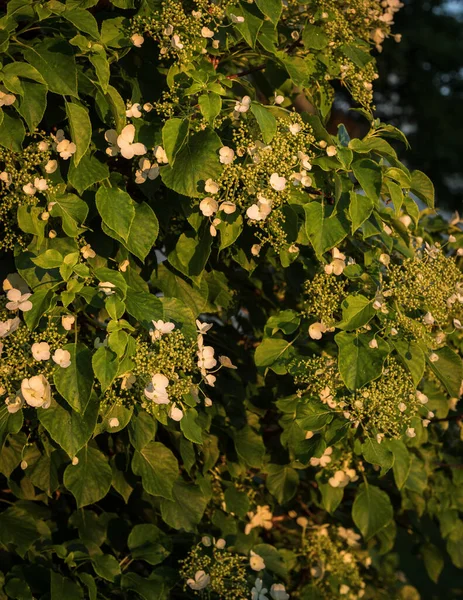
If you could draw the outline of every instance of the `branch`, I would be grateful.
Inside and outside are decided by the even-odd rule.
[[[266,64],[263,64],[240,72],[232,75],[227,75],[227,79],[229,79],[233,80],[253,73],[256,72],[264,70],[266,68]]]

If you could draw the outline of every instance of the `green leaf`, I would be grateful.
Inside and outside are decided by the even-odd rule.
[[[69,351],[71,356],[71,364],[66,368],[60,368],[55,371],[54,378],[54,383],[57,390],[73,409],[80,413],[84,413],[89,402],[93,385],[92,356],[90,350],[82,343],[64,345],[63,349]]]
[[[159,528],[152,524],[140,524],[134,526],[130,533],[127,544],[131,552],[131,557],[138,560],[143,559],[151,565],[156,565],[164,561],[170,555],[172,544],[168,536],[162,532]]]
[[[265,144],[269,144],[273,139],[276,133],[277,129],[277,123],[275,118],[271,112],[265,107],[261,104],[256,102],[252,102],[251,107],[251,111],[254,115],[259,125],[260,129],[262,133],[262,138]]]
[[[361,69],[363,69],[367,64],[373,60],[373,57],[368,53],[353,45],[345,44],[341,46],[341,50],[355,65]]]
[[[375,314],[375,310],[373,307],[373,301],[360,294],[355,295],[350,295],[345,298],[342,303],[342,321],[336,326],[347,331],[358,329],[368,323]]]
[[[101,50],[100,52],[90,55],[89,58],[90,61],[94,67],[100,84],[103,92],[105,95],[108,91],[108,89],[110,78],[110,65],[105,51]]]
[[[113,582],[115,581],[116,577],[120,576],[121,570],[119,563],[115,557],[111,555],[107,554],[101,555],[94,555],[92,558],[92,563],[96,574],[100,577],[108,581]]]
[[[420,171],[416,170],[411,172],[411,191],[430,208],[434,208],[435,194],[434,186],[432,182],[427,175]]]
[[[16,116],[3,111],[3,119],[0,124],[0,145],[9,150],[20,152],[22,148],[22,143],[25,136],[25,129],[22,120]]]
[[[44,313],[49,309],[53,296],[52,292],[49,290],[40,290],[33,293],[29,299],[32,303],[32,309],[24,313],[24,319],[29,329],[31,330],[35,329]]]
[[[24,93],[24,97],[18,96],[17,101],[14,105],[19,114],[23,117],[26,122],[30,132],[34,131],[42,120],[47,104],[47,87],[37,82],[24,81],[21,83]]]
[[[45,410],[38,411],[37,415],[41,424],[52,438],[71,458],[75,456],[80,449],[84,447],[91,437],[94,431],[98,416],[99,404],[94,397],[88,404],[83,414],[79,414],[67,406],[63,406],[56,402],[52,402],[51,406]],[[60,369],[64,371],[67,369]]]
[[[244,461],[248,466],[256,468],[260,468],[262,465],[265,452],[265,447],[261,436],[256,433],[250,426],[247,425],[240,430],[234,431],[233,435],[236,451],[240,459]]]
[[[101,346],[92,356],[92,366],[96,378],[100,383],[102,392],[106,391],[116,377],[118,370],[119,362],[115,353],[105,346]]]
[[[59,450],[55,450],[49,455],[44,454],[39,459],[31,468],[28,472],[31,481],[35,486],[44,491],[50,498],[60,485],[59,475],[58,471],[63,462],[62,458],[64,455]]]
[[[149,578],[144,578],[132,572],[124,574],[121,579],[121,585],[123,589],[131,590],[136,592],[136,594],[144,600],[167,600],[169,592],[167,584],[162,576],[158,576],[154,571]]]
[[[188,231],[180,235],[174,250],[169,254],[168,259],[172,266],[185,275],[192,278],[200,276],[204,269],[210,254],[212,242],[212,237],[207,229],[201,235],[193,231]]]
[[[183,417],[180,422],[180,428],[186,438],[192,442],[198,444],[202,444],[203,441],[202,436],[202,430],[200,426],[197,421],[198,413],[194,408],[190,408],[185,412]]]
[[[69,122],[71,137],[76,146],[76,151],[72,158],[75,165],[77,167],[81,159],[87,151],[91,140],[92,131],[92,127],[88,112],[88,110],[79,104],[66,102],[66,112]]]
[[[75,8],[71,10],[66,10],[61,13],[62,17],[69,21],[79,30],[89,34],[95,39],[99,39],[99,34],[97,21],[89,11],[82,8]]]
[[[135,218],[135,205],[128,193],[116,188],[100,187],[96,194],[96,205],[99,213],[104,223],[127,243],[132,223]]]
[[[195,198],[203,196],[204,182],[210,178],[217,178],[222,168],[218,158],[218,151],[222,146],[222,142],[216,133],[210,129],[190,135],[187,141],[176,154],[174,165],[167,165],[161,169],[161,176],[164,183],[167,187],[185,196]]]
[[[232,485],[226,489],[224,494],[226,507],[226,511],[237,515],[242,518],[246,517],[247,513],[250,508],[250,502],[247,493],[243,491],[239,491]]]
[[[73,49],[67,42],[60,38],[47,37],[34,46],[30,46],[23,51],[26,59],[41,75],[45,81],[50,91],[58,94],[78,97],[77,88],[77,72]]]
[[[4,591],[8,594],[8,598],[16,600],[34,600],[29,585],[23,580],[16,577],[12,577],[14,578],[9,578],[7,583],[4,587]],[[4,595],[2,599],[6,598]]]
[[[267,466],[267,473],[266,486],[269,491],[277,500],[280,505],[284,504],[293,498],[297,491],[299,483],[299,477],[296,470],[288,466],[282,465],[271,464]]]
[[[150,442],[139,451],[135,451],[132,461],[132,469],[135,474],[141,476],[144,489],[150,494],[169,499],[173,499],[172,492],[174,484],[178,476],[179,468],[177,460],[171,451],[165,446],[158,442]]]
[[[322,28],[311,24],[306,22],[302,34],[302,38],[305,48],[309,50],[311,49],[320,50],[324,48],[328,45],[329,38],[324,32]]]
[[[374,202],[378,202],[382,184],[382,173],[381,168],[377,163],[372,160],[364,158],[366,159],[355,160],[352,164],[352,169],[355,176],[368,198]]]
[[[389,440],[387,443],[387,448],[393,453],[394,457],[393,472],[396,485],[399,490],[402,489],[409,476],[411,465],[411,459],[410,454],[405,444],[400,440]]]
[[[404,200],[404,196],[401,187],[397,184],[390,180],[386,180],[386,185],[388,189],[394,208],[396,216],[400,216],[400,211]]]
[[[124,101],[119,93],[113,86],[109,85],[107,93],[105,97],[109,104],[111,108],[117,131],[119,134],[124,127],[126,123],[126,106]]]
[[[351,232],[354,233],[368,219],[372,212],[374,205],[372,200],[366,196],[358,194],[352,191],[350,193],[349,216],[352,226]]]
[[[362,483],[359,487],[352,509],[352,517],[354,522],[364,537],[366,542],[370,539],[388,524],[393,519],[393,509],[388,495],[383,491],[376,487],[366,483]]]
[[[322,504],[324,509],[328,511],[332,515],[341,503],[344,495],[344,488],[336,488],[332,487],[329,483],[321,483],[320,481],[318,485],[320,490],[322,498]]]
[[[60,252],[56,250],[52,249],[48,249],[43,253],[34,258],[31,259],[33,263],[40,267],[44,269],[48,269],[59,268],[63,263],[64,258]]]
[[[227,7],[227,13],[231,21],[231,15],[240,16],[244,17],[244,21],[240,23],[236,23],[232,21],[234,29],[239,33],[248,44],[250,46],[254,48],[258,34],[263,24],[263,21],[244,6],[242,5],[236,5]]]
[[[398,340],[399,341],[393,341],[392,344],[406,368],[408,369],[412,377],[415,386],[418,386],[424,374],[425,366],[425,355],[419,344],[413,341],[410,342]]]
[[[384,473],[390,469],[393,465],[395,456],[386,443],[378,443],[375,439],[371,438],[365,441],[362,445],[362,453],[366,461],[374,465],[378,465],[383,469],[382,473]]]
[[[140,452],[147,444],[153,440],[157,429],[157,423],[155,419],[145,411],[142,411],[133,416],[128,427],[129,438],[132,445]]]
[[[230,215],[221,213],[221,222],[215,227],[220,233],[220,245],[219,249],[222,250],[232,245],[236,241],[243,231],[243,216],[237,211]]]
[[[273,338],[265,338],[256,349],[254,359],[257,367],[271,367],[274,371],[276,366],[278,373],[285,372],[286,369],[285,364],[288,351],[291,347],[292,344],[283,339]]]
[[[269,337],[273,335],[280,330],[287,335],[294,333],[300,325],[300,317],[294,310],[284,310],[269,318],[265,326],[265,335]]]
[[[142,324],[145,328],[149,329],[152,325],[151,321],[158,320],[163,318],[163,308],[161,300],[154,295],[145,292],[135,291],[129,288],[127,292],[126,305],[127,312]]]
[[[219,94],[213,92],[209,92],[199,96],[198,101],[201,113],[206,120],[211,124],[212,124],[215,118],[219,115],[222,108],[222,100]]]
[[[305,215],[306,219],[305,224],[306,232],[313,246],[317,256],[321,257],[326,251],[330,250],[339,244],[346,236],[349,232],[345,223],[342,222],[337,215],[332,215],[326,219],[324,216],[325,211],[323,205],[317,202],[312,202],[304,205]]]
[[[75,583],[70,579],[62,576],[58,573],[52,570],[50,571],[51,587],[51,595],[50,600],[63,600],[64,598],[67,600],[83,600],[84,596],[82,588],[76,583]]]
[[[301,428],[306,431],[317,431],[321,429],[333,419],[333,413],[328,406],[317,400],[311,400],[307,403],[299,403],[297,407],[296,421]]]
[[[368,333],[362,334],[353,334],[345,332],[340,332],[334,337],[339,349],[338,365],[341,376],[346,386],[352,391],[362,387],[372,380],[377,378],[381,375],[384,361],[390,350],[389,346],[386,341],[381,338],[377,337],[378,348],[373,349],[368,346],[369,342],[374,338],[373,334]]]
[[[426,358],[428,365],[444,386],[451,397],[459,398],[461,383],[463,379],[463,364],[461,359],[450,347],[446,346],[435,351],[435,353],[438,357],[438,361],[432,362],[427,355]]]
[[[433,582],[437,584],[440,575],[444,567],[444,559],[441,552],[438,547],[433,544],[429,542],[420,546],[420,549],[428,575]]]
[[[85,231],[85,228],[81,227],[87,216],[88,212],[88,207],[86,203],[74,194],[58,194],[52,197],[55,204],[52,209],[52,216],[60,217],[62,220],[62,226],[64,233],[70,237],[76,237]]]
[[[207,499],[199,486],[187,483],[180,479],[175,482],[172,491],[172,500],[164,499],[161,500],[161,516],[167,525],[176,529],[182,529],[188,532],[194,532],[201,520],[207,505]]]
[[[256,0],[255,2],[257,6],[262,13],[269,18],[271,22],[277,25],[281,15],[282,11],[282,0]]]
[[[40,537],[40,534],[35,519],[25,510],[16,506],[11,506],[0,513],[0,543],[6,546],[12,544],[16,547],[15,550],[23,559],[27,552]]]
[[[76,454],[79,461],[76,465],[71,464],[65,469],[63,483],[76,499],[77,507],[80,508],[97,502],[106,496],[110,488],[112,479],[112,472],[105,456],[98,450],[92,447],[86,446]]]
[[[163,146],[170,164],[172,166],[178,153],[187,141],[189,126],[189,120],[187,119],[172,118],[166,122],[162,130],[162,134]]]

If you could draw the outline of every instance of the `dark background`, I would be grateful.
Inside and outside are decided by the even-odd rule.
[[[400,157],[409,168],[422,170],[433,180],[436,190],[436,200],[438,208],[463,211],[463,0],[403,0],[404,6],[396,16],[393,32],[402,34],[402,43],[397,43],[392,39],[385,41],[383,52],[376,55],[380,78],[375,83],[376,116],[400,128],[406,133],[412,148],[408,151],[399,147]],[[362,132],[354,130],[364,124],[351,112],[344,117],[351,120],[347,127],[355,136]],[[347,96],[340,94],[337,106],[344,112],[347,107]]]

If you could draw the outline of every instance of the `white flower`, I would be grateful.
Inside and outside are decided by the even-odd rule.
[[[131,118],[140,118],[142,115],[141,109],[141,105],[138,103],[133,103],[126,111],[126,117]]]
[[[215,544],[216,548],[220,549],[224,549],[226,545],[226,540],[222,538],[219,538],[216,542]]]
[[[236,369],[238,368],[234,365],[233,364],[230,358],[226,356],[219,356],[219,361],[220,363],[223,367],[232,369]]]
[[[98,285],[100,291],[103,291],[106,296],[109,296],[115,294],[115,290],[112,288],[116,288],[115,284],[112,283],[107,281],[108,282],[100,282]]]
[[[380,261],[383,265],[388,266],[390,263],[390,255],[386,254],[387,253],[382,253],[379,257],[379,263]]]
[[[87,244],[80,249],[81,254],[82,254],[84,259],[93,258],[95,258],[96,254],[94,250],[91,248],[90,244]]]
[[[270,594],[273,600],[289,600],[290,596],[289,595],[286,591],[285,586],[282,584],[273,584],[270,589]]]
[[[56,171],[58,166],[58,162],[55,160],[49,160],[45,165],[44,169],[47,174],[51,174],[55,172]]]
[[[110,129],[105,132],[104,136],[109,145],[105,153],[112,157],[117,156],[119,153],[120,149],[117,143],[118,134],[115,129]]]
[[[431,353],[430,357],[429,355],[429,360],[434,363],[435,361],[436,363],[439,359],[439,356],[435,353]]]
[[[251,248],[251,254],[254,256],[259,256],[262,246],[259,244],[253,244]]]
[[[148,102],[143,105],[143,110],[148,113],[152,111],[154,107],[153,106],[152,104]]]
[[[411,438],[412,438],[416,437],[416,433],[414,428],[410,427],[406,429],[406,435]]]
[[[347,594],[350,590],[350,588],[349,586],[345,584],[341,584],[339,591],[340,594],[343,595]]]
[[[219,159],[221,163],[227,165],[227,164],[231,164],[234,160],[235,153],[233,149],[227,146],[225,146],[219,149]]]
[[[67,160],[75,153],[77,148],[75,144],[69,140],[64,139],[57,144],[56,149],[60,156],[63,160]]]
[[[274,104],[279,105],[283,103],[285,99],[283,95],[275,93],[274,102]]]
[[[199,369],[203,371],[209,369],[214,368],[217,363],[216,359],[214,357],[214,348],[210,346],[201,346],[197,352],[198,360],[197,364]]]
[[[61,319],[61,323],[64,329],[68,331],[69,331],[73,328],[72,327],[75,322],[75,317],[72,315],[63,315]]]
[[[11,185],[12,181],[12,176],[9,172],[3,171],[1,172],[0,173],[0,181],[2,181],[5,183],[6,187],[9,187]]]
[[[268,600],[268,597],[266,595],[267,591],[268,592],[267,588],[264,588],[262,579],[258,578],[256,578],[254,587],[252,588],[251,593],[251,600]]]
[[[309,335],[311,339],[319,340],[323,337],[322,336],[326,331],[326,327],[323,322],[315,322],[309,326]]]
[[[206,397],[204,400],[204,403],[206,407],[208,407],[212,406],[212,400],[210,398]]]
[[[134,383],[136,382],[136,377],[133,373],[129,372],[125,373],[121,376],[122,381],[121,382],[121,389],[124,390],[128,390],[132,388]]]
[[[251,105],[252,99],[248,96],[244,96],[241,100],[236,102],[234,110],[239,113],[244,113],[248,111]]]
[[[134,143],[135,131],[134,125],[130,124],[123,128],[122,132],[117,138],[117,145],[119,146],[121,154],[124,158],[129,159],[133,158],[134,155],[140,156],[145,154],[147,150],[144,144],[138,142]]]
[[[0,338],[3,338],[7,336],[17,330],[21,322],[18,316],[4,321],[0,321]]]
[[[229,201],[225,201],[220,204],[220,205],[219,209],[225,213],[226,214],[233,214],[236,210],[236,206],[233,202]]]
[[[31,182],[30,182],[22,186],[22,188],[24,193],[31,196],[35,194],[37,190]]]
[[[313,466],[320,466],[324,468],[325,467],[331,462],[331,455],[333,451],[332,447],[328,447],[320,458],[315,457],[311,457],[309,462]]]
[[[192,16],[197,20],[199,20],[201,18],[202,14],[202,12],[198,10],[199,11],[193,10],[192,11]]]
[[[35,178],[34,181],[34,186],[37,190],[42,191],[44,191],[48,189],[48,185],[46,179],[42,178]]]
[[[158,163],[163,164],[168,164],[168,158],[166,153],[163,147],[159,145],[155,147],[154,152],[155,157]]]
[[[265,569],[265,562],[263,558],[259,555],[253,551],[251,549],[250,554],[250,567],[255,571],[260,571],[264,569]]]
[[[205,183],[205,192],[215,195],[218,192],[219,188],[219,184],[213,180],[211,179],[207,179]]]
[[[176,34],[172,36],[171,41],[171,46],[175,49],[179,50],[183,49],[184,46],[182,42],[181,44],[180,37]]]
[[[342,253],[336,247],[332,249],[332,262],[324,267],[325,272],[328,274],[333,274],[337,276],[341,275],[346,265],[345,261],[347,257]]]
[[[71,364],[71,356],[69,351],[62,349],[57,349],[54,353],[52,357],[52,360],[62,368],[66,368],[70,366]]]
[[[213,324],[206,323],[202,323],[198,320],[196,320],[196,325],[198,333],[202,335],[207,333],[213,326]]]
[[[46,342],[37,342],[32,345],[31,349],[32,353],[34,359],[38,361],[45,360],[49,360],[50,356],[50,345]]]
[[[361,538],[360,534],[357,534],[353,529],[345,528],[341,526],[338,529],[338,535],[342,538],[346,540],[348,545],[352,547],[356,547]]]
[[[161,336],[169,333],[175,328],[175,324],[171,322],[164,322],[163,320],[153,321],[154,330],[150,328],[150,334],[152,341],[159,340]]]
[[[398,405],[398,407],[400,412],[405,412],[407,408],[406,404],[404,402],[400,402]]]
[[[17,393],[13,401],[8,398],[6,398],[5,403],[6,404],[8,413],[13,414],[14,414],[20,410],[24,405],[24,400],[22,396],[18,393]]]
[[[203,571],[204,570],[200,570],[195,573],[195,578],[191,580],[191,578],[187,580],[187,585],[193,590],[199,591],[205,588],[209,585],[210,581],[210,576]]]
[[[454,320],[453,318],[453,324],[455,328],[460,330],[461,329],[463,328],[461,321],[455,318]]]
[[[170,418],[175,421],[179,421],[183,418],[184,414],[183,411],[174,404],[170,409],[169,414]]]
[[[200,202],[199,207],[200,211],[204,216],[209,217],[213,215],[217,212],[219,206],[217,201],[210,197],[206,197]]]
[[[118,267],[121,272],[126,272],[128,267],[130,266],[130,262],[127,258],[120,263]]]
[[[79,464],[79,458],[76,456],[73,457],[71,462],[73,466],[77,466],[75,465]]]
[[[373,349],[377,349],[378,347],[378,343],[376,339],[375,338],[371,340],[368,345],[369,345],[369,347]]]
[[[153,180],[157,178],[159,174],[159,167],[157,163],[151,163],[147,158],[140,158],[139,161],[139,169],[135,173],[135,181],[138,185],[144,183],[148,179]]]
[[[216,386],[215,385],[216,378],[215,376],[211,374],[207,374],[205,377],[206,384],[212,387]]]
[[[336,155],[337,154],[337,150],[335,146],[331,145],[326,148],[326,152],[327,156],[331,157]]]
[[[16,96],[14,94],[10,93],[2,86],[0,88],[0,107],[3,106],[9,106],[13,104],[16,100]]]
[[[419,402],[424,405],[429,401],[429,399],[424,393],[419,390],[416,391],[416,396]]]
[[[423,322],[427,325],[433,325],[435,322],[435,320],[433,316],[430,312],[428,312],[424,315],[423,320]]]
[[[302,126],[298,123],[292,123],[289,127],[289,131],[294,135],[296,135],[302,130]]]
[[[131,38],[130,38],[134,46],[140,48],[144,42],[144,37],[141,35],[136,33],[131,36]]]
[[[257,204],[253,204],[247,209],[246,214],[251,220],[260,221],[265,220],[270,213],[272,209],[272,202],[260,194],[258,196],[258,200]]]
[[[270,184],[273,189],[277,191],[281,191],[285,189],[286,185],[286,178],[284,177],[280,177],[277,173],[273,173],[270,178]]]
[[[33,306],[31,301],[29,299],[32,294],[30,293],[23,293],[18,289],[13,288],[7,291],[7,299],[10,301],[6,303],[6,308],[9,310],[20,310],[24,312],[31,310]]]
[[[205,26],[201,28],[201,36],[204,38],[212,38],[214,35],[214,31]]]
[[[242,16],[238,16],[231,13],[230,12],[230,17],[232,22],[236,24],[241,23],[243,23],[245,20],[246,19]]]
[[[154,401],[157,404],[168,404],[169,400],[168,395],[166,389],[169,384],[169,379],[164,375],[160,373],[153,375],[151,382],[145,387],[144,392],[145,396],[149,399]]]
[[[49,147],[49,143],[45,141],[40,141],[38,145],[38,148],[40,152],[45,152],[47,151]]]
[[[114,428],[119,427],[120,423],[118,418],[114,417],[113,417],[109,419],[108,423],[110,428]]]
[[[30,379],[23,379],[21,385],[21,392],[24,399],[28,405],[38,408],[39,407],[48,408],[51,402],[51,391],[49,383],[43,375],[32,376]]]
[[[328,481],[329,485],[335,488],[342,488],[346,486],[350,481],[350,479],[348,475],[342,470],[339,470],[335,472],[335,474]]]
[[[256,506],[256,512],[248,512],[247,515],[250,521],[245,527],[245,534],[248,535],[251,531],[253,529],[257,527],[262,527],[267,530],[270,530],[273,526],[273,515],[268,504],[261,506]]]

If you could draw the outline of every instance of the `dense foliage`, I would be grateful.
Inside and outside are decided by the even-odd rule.
[[[0,212],[4,228],[0,239],[3,288],[0,304],[0,598],[68,600],[189,598],[275,600],[458,598],[458,570],[463,567],[463,480],[460,418],[456,411],[463,378],[463,237],[458,214],[448,223],[434,212],[434,187],[424,172],[407,170],[389,141],[408,142],[400,131],[374,117],[373,86],[377,77],[373,55],[391,34],[399,0],[190,0],[10,0],[0,21]],[[334,97],[333,82],[349,92],[370,129],[364,139],[351,139],[344,125],[335,137],[325,130]]]

